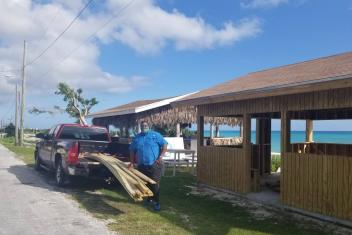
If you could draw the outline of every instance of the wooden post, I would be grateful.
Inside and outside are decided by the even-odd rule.
[[[242,190],[243,193],[249,192],[251,188],[251,118],[249,114],[244,114],[243,117],[243,140],[244,160],[244,168],[243,183],[244,187]]]
[[[216,132],[215,137],[220,137],[220,132],[219,127],[220,126],[216,125],[215,132]]]
[[[290,119],[288,119],[286,111],[282,111],[281,114],[281,156],[286,152],[290,151],[289,150],[290,140],[290,129],[291,123]]]
[[[180,123],[177,123],[176,126],[176,137],[181,137],[181,127]]]
[[[243,137],[243,120],[242,123],[239,125],[240,129],[240,137]]]
[[[22,91],[21,98],[21,107],[20,126],[19,145],[22,146],[23,146],[24,138],[24,117],[26,108],[25,107],[26,103],[25,102],[26,92],[25,94],[26,86],[26,76],[25,72],[26,62],[26,41],[24,41],[23,59],[22,70],[22,88],[21,93]]]
[[[261,120],[260,118],[256,118],[256,144],[260,144],[262,143],[261,139],[262,133],[262,129],[261,131],[262,125]]]
[[[18,146],[19,142],[19,138],[18,133],[19,135],[18,120],[18,114],[20,94],[18,90],[18,86],[16,83],[16,92],[15,97],[16,95],[15,104],[15,145]]]
[[[307,120],[306,121],[306,142],[313,142],[313,120],[309,119]]]
[[[210,124],[210,138],[212,139],[214,136],[213,124],[211,122]]]
[[[197,143],[198,141],[197,147],[199,150],[199,146],[204,146],[204,117],[202,116],[198,116],[197,119],[197,135],[198,139]]]

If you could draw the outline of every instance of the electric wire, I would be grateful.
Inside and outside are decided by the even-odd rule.
[[[131,5],[136,0],[132,0],[126,4],[122,7],[111,17],[103,24],[93,33],[88,37],[84,40],[84,42],[77,47],[70,51],[70,53],[66,56],[59,62],[56,65],[39,76],[41,78],[45,76],[50,73],[53,69],[61,65],[79,49],[86,43],[91,39],[99,32],[109,24],[116,18]]]
[[[93,1],[94,0],[89,0],[79,12],[74,18],[65,28],[48,46],[40,53],[35,58],[25,65],[26,66],[30,65],[34,63],[40,58],[56,43],[68,30],[73,24],[82,14],[88,7]]]

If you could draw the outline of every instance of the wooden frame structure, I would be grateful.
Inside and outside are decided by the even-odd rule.
[[[352,220],[352,145],[332,144],[318,144],[313,142],[313,129],[312,120],[352,119],[352,52],[338,55],[264,71],[248,75],[200,92],[195,95],[174,103],[173,106],[192,105],[197,106],[198,138],[198,156],[197,175],[199,182],[241,193],[247,193],[255,190],[257,182],[255,174],[266,174],[269,163],[267,157],[270,152],[270,135],[271,129],[270,118],[281,118],[281,156],[280,197],[282,202],[287,205],[343,219]],[[203,145],[204,117],[241,116],[243,120],[243,145],[239,147],[219,147]],[[290,142],[291,124],[292,119],[306,120],[306,142],[294,144]],[[257,140],[255,144],[251,143],[251,118],[257,118]],[[283,80],[291,82],[280,85]],[[261,79],[257,84],[254,79]]]

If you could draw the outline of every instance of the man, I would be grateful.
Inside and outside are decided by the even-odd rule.
[[[133,167],[135,160],[137,160],[138,170],[149,177],[154,180],[158,184],[148,184],[148,186],[152,191],[154,196],[147,201],[153,201],[154,205],[154,210],[160,211],[160,204],[159,199],[160,185],[162,157],[167,149],[167,143],[163,136],[157,132],[150,130],[147,122],[143,121],[140,125],[141,131],[133,140],[130,146],[130,162],[129,168]]]

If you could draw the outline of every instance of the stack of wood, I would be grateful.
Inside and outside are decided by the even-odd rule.
[[[137,170],[132,168],[130,170],[125,163],[111,156],[100,153],[85,153],[84,157],[92,159],[98,161],[108,168],[111,172],[121,184],[132,198],[136,201],[143,201],[143,197],[149,197],[153,196],[152,191],[145,185],[150,184],[156,184],[156,182],[143,174]]]

